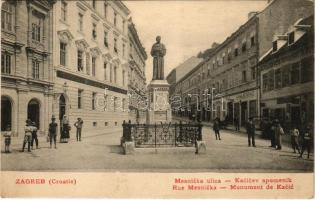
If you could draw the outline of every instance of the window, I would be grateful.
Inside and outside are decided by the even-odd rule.
[[[247,75],[246,70],[243,70],[242,73],[242,83],[245,83],[247,80]]]
[[[86,72],[89,76],[90,72],[90,55],[87,51],[86,53]]]
[[[95,104],[96,98],[96,94],[94,91],[92,94],[92,110],[95,110]]]
[[[114,25],[117,26],[117,14],[118,13],[114,12]]]
[[[64,21],[68,20],[67,19],[67,4],[64,0],[62,1],[61,2],[61,19]]]
[[[114,112],[117,111],[117,97],[114,97]]]
[[[282,87],[282,78],[281,69],[277,69],[276,71],[275,69],[275,88],[278,89]]]
[[[106,2],[104,5],[104,17],[107,18],[108,8],[108,4]]]
[[[108,122],[103,123],[106,125],[104,126],[108,126]]]
[[[1,21],[1,26],[2,30],[13,31],[12,29],[13,27],[13,16],[12,18],[13,14],[13,9],[11,4],[7,2],[5,2],[2,4]]]
[[[125,86],[125,70],[122,71],[122,76],[123,86]]]
[[[289,65],[282,67],[282,87],[285,87],[290,85],[290,65]]]
[[[273,50],[274,52],[277,51],[277,41],[274,41],[273,44]]]
[[[291,84],[296,84],[300,82],[300,67],[299,63],[295,63],[292,65],[291,72]]]
[[[315,80],[314,79],[314,75],[313,77],[314,71],[314,57],[312,56],[310,57],[309,57],[302,59],[301,64],[301,82],[304,83],[311,81]]]
[[[245,52],[247,48],[246,46],[246,42],[245,41],[242,45],[242,52]]]
[[[60,65],[65,66],[66,64],[66,44],[62,42],[60,44]]]
[[[124,34],[125,32],[125,20],[123,20],[122,25],[122,30]]]
[[[114,70],[114,83],[117,83],[117,67],[115,65]]]
[[[104,43],[105,47],[108,47],[108,32],[105,31],[104,34]]]
[[[95,41],[97,37],[96,27],[96,25],[94,22],[92,25],[93,27],[92,32],[92,36]]]
[[[93,122],[93,126],[96,127],[97,126],[97,122]]]
[[[255,67],[251,67],[251,76],[252,80],[255,80],[256,78],[256,72]]]
[[[110,82],[112,82],[112,65],[110,65]]]
[[[82,107],[82,98],[83,90],[79,89],[78,92],[78,109],[81,109]]]
[[[114,38],[114,52],[117,53],[118,53],[117,44],[117,40],[118,39]]]
[[[235,48],[234,51],[234,56],[237,57],[238,55],[238,48]]]
[[[78,71],[83,71],[83,52],[80,50],[78,50],[77,55],[77,63]]]
[[[3,52],[1,54],[1,73],[6,74],[10,74],[11,72],[11,55],[7,53]]]
[[[125,57],[125,44],[123,42],[122,47],[123,51],[122,49],[123,53],[122,51],[123,54],[123,57]]]
[[[268,73],[264,73],[266,74],[263,74],[262,81],[263,81],[262,86],[263,86],[263,90],[264,92],[268,90]]]
[[[79,31],[83,31],[83,14],[79,13]]]
[[[273,90],[274,88],[274,70],[270,70],[268,74],[269,79],[268,82],[268,90]]]
[[[250,41],[251,47],[253,47],[255,46],[255,36],[252,36],[250,40],[251,42]]]
[[[32,78],[35,79],[39,79],[39,62],[37,60],[33,60],[32,63]]]
[[[92,76],[95,76],[96,74],[96,57],[92,57]]]
[[[107,62],[104,62],[104,80],[107,80]]]
[[[290,45],[294,43],[295,38],[295,34],[296,33],[292,32],[288,34],[288,44]]]
[[[96,0],[92,0],[92,6],[95,10],[96,6]]]
[[[32,25],[32,39],[39,42],[41,41],[41,21],[38,17],[38,21],[37,22],[33,22]]]

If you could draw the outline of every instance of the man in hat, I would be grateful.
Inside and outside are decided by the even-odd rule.
[[[279,120],[276,119],[275,121],[276,125],[275,132],[275,138],[276,150],[281,150],[282,148],[282,135],[284,135],[284,131],[279,121]]]
[[[32,125],[32,121],[29,119],[26,120],[26,125],[24,129],[25,133],[23,144],[22,151],[23,153],[25,148],[26,143],[28,143],[28,152],[31,152],[30,145],[31,147],[31,141],[32,133],[34,129],[34,127]]]
[[[33,149],[34,139],[36,144],[36,149],[38,149],[38,143],[37,132],[37,128],[35,122],[32,122],[33,131],[32,132],[31,147],[33,151],[34,147]]]
[[[49,134],[50,148],[52,148],[52,140],[54,140],[55,150],[56,148],[56,144],[57,128],[58,124],[55,121],[56,119],[54,115],[53,114],[51,119],[52,121],[49,125]]]
[[[81,118],[77,118],[77,120],[74,125],[77,129],[76,134],[77,141],[81,141],[81,135],[83,124],[83,120]]]
[[[246,128],[248,136],[248,145],[250,148],[252,142],[252,146],[255,147],[256,147],[255,144],[255,126],[253,122],[253,119],[252,118],[248,118],[250,119],[248,120]]]

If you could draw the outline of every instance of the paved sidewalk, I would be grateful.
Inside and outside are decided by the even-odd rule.
[[[29,152],[20,152],[20,145],[12,146],[12,153],[9,154],[1,153],[1,164],[2,170],[43,171],[117,171],[140,172],[313,172],[313,153],[310,159],[300,159],[297,154],[293,154],[291,148],[285,147],[280,152],[269,147],[268,141],[257,138],[256,142],[257,148],[247,146],[247,137],[243,134],[234,134],[228,131],[221,131],[222,140],[216,140],[212,129],[208,127],[203,127],[203,139],[205,140],[207,148],[206,154],[201,155],[197,155],[192,152],[171,151],[163,153],[150,153],[130,155],[123,155],[122,150],[119,144],[122,133],[118,132],[106,133],[98,135],[83,137],[82,143],[72,140],[68,143],[57,143],[57,149],[49,149],[49,143],[40,143],[40,149]]]

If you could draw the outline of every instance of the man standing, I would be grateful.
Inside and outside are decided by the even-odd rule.
[[[280,123],[279,120],[275,120],[276,125],[275,132],[275,138],[276,150],[281,150],[282,148],[282,135],[284,135],[284,131],[283,128],[282,128]]]
[[[34,142],[34,139],[36,144],[36,149],[38,149],[38,145],[37,130],[38,130],[36,126],[35,122],[32,122],[33,129],[32,133],[31,146],[32,150],[34,150],[33,146]]]
[[[31,147],[31,141],[32,133],[34,129],[34,126],[33,128],[32,123],[30,119],[27,119],[26,121],[26,125],[24,129],[25,133],[25,135],[23,143],[22,152],[24,152],[24,149],[27,142],[28,144],[28,152],[31,152],[30,145]]]
[[[270,147],[276,147],[275,140],[275,133],[276,125],[275,121],[270,122],[269,120],[268,122],[268,128],[269,126],[269,122],[270,124],[270,129],[267,129],[270,131],[270,135],[271,145]]]
[[[304,151],[307,150],[307,158],[309,159],[312,143],[313,139],[312,139],[313,137],[312,130],[310,126],[308,126],[304,132],[303,137],[302,149],[300,153],[300,156],[298,157],[302,158]]]
[[[77,141],[81,141],[81,135],[83,124],[83,120],[81,118],[77,118],[77,120],[74,125],[77,129],[76,134]]]
[[[213,129],[215,133],[216,140],[219,140],[217,139],[221,140],[220,135],[219,128],[220,130],[219,124],[219,120],[220,119],[216,118],[213,125]]]
[[[249,120],[247,124],[246,131],[247,129],[248,139],[248,146],[250,147],[252,143],[253,148],[254,147],[256,147],[255,144],[255,126],[253,122],[253,119],[251,118],[249,118]]]
[[[238,131],[240,130],[238,117],[235,117],[234,122],[235,126],[235,130]]]
[[[53,114],[51,119],[52,121],[49,125],[49,134],[50,148],[52,148],[52,140],[54,140],[55,150],[56,148],[56,144],[57,128],[58,124],[55,122],[55,118],[56,119],[54,115]]]

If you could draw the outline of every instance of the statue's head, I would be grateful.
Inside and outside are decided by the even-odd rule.
[[[157,36],[156,39],[157,42],[159,43],[161,39],[161,36]]]

